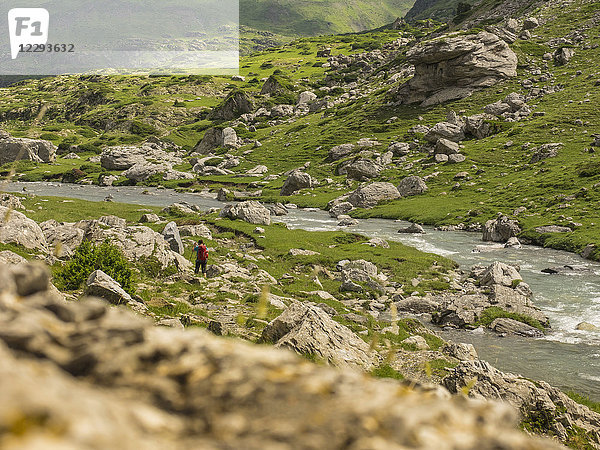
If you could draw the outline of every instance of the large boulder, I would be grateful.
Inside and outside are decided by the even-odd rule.
[[[0,165],[20,160],[26,160],[33,161],[37,163],[51,163],[55,161],[57,148],[54,144],[45,140],[38,140],[22,138],[6,137],[0,139]]]
[[[421,177],[417,176],[409,176],[400,181],[397,189],[401,197],[405,197],[423,194],[428,188],[425,182]]]
[[[361,181],[365,181],[369,179],[378,177],[380,175],[382,168],[380,165],[369,159],[359,159],[344,167],[348,178],[357,180]]]
[[[518,417],[511,407],[500,402],[473,401],[459,396],[443,395],[416,383],[377,379],[352,370],[338,370],[310,363],[290,352],[267,346],[258,346],[236,339],[218,337],[197,328],[182,330],[156,326],[129,311],[92,299],[70,302],[54,300],[48,291],[36,293],[32,299],[16,299],[13,277],[0,265],[0,292],[4,293],[0,313],[0,379],[4,380],[0,405],[0,427],[3,431],[3,442],[14,448],[74,449],[103,448],[118,450],[141,448],[149,450],[191,448],[387,448],[489,448],[521,450],[559,450],[560,445],[551,440],[530,436],[517,430]]]
[[[549,428],[548,432],[557,436],[564,442],[570,437],[566,427],[573,433],[573,427],[580,428],[597,447],[600,445],[600,414],[592,411],[587,407],[575,402],[560,390],[542,381],[532,381],[520,376],[509,373],[503,373],[486,362],[479,360],[461,362],[451,373],[442,380],[442,384],[452,393],[467,392],[469,397],[477,399],[500,400],[507,402],[519,410],[523,420],[527,422],[542,422]]]
[[[509,219],[506,215],[499,214],[497,218],[487,221],[484,226],[482,241],[500,242],[505,243],[512,237],[518,236],[522,231],[518,224],[518,221]]]
[[[40,224],[40,228],[41,228],[49,246],[55,249],[55,254],[67,256],[71,254],[82,242],[84,237],[84,231],[72,224],[61,224],[54,220],[49,220]]]
[[[47,251],[48,249],[47,241],[42,230],[36,222],[28,218],[22,213],[0,205],[0,243],[9,244],[15,244],[20,245],[28,249]]]
[[[165,240],[169,245],[172,250],[180,254],[184,255],[184,246],[180,236],[179,230],[177,224],[171,220],[165,227],[162,232],[162,234]]]
[[[464,139],[463,127],[460,125],[448,122],[441,122],[436,124],[425,134],[424,138],[429,142],[433,144],[437,143],[441,139],[446,139],[453,142],[458,142]]]
[[[502,334],[509,334],[527,337],[543,337],[544,333],[537,328],[516,320],[508,318],[497,318],[491,323],[490,328],[496,332]]]
[[[234,129],[230,127],[225,128],[209,128],[205,133],[201,141],[197,144],[193,150],[194,152],[202,154],[208,154],[214,149],[223,147],[230,148],[235,148],[239,147],[237,135]]]
[[[351,143],[347,143],[345,144],[341,144],[333,147],[329,150],[328,155],[328,161],[336,161],[348,156],[354,152],[355,145]]]
[[[307,173],[303,172],[299,170],[295,170],[290,173],[288,177],[285,181],[280,191],[280,196],[286,196],[291,195],[295,192],[301,189],[308,188],[312,187],[314,183],[312,177]]]
[[[256,201],[246,201],[236,204],[229,204],[223,207],[219,215],[226,218],[242,220],[253,224],[262,225],[269,225],[271,221],[270,218],[270,211],[260,203]]]
[[[159,174],[164,174],[169,170],[169,166],[165,164],[158,163],[158,164],[146,162],[145,160],[135,164],[121,174],[130,180],[138,182],[147,180],[152,177]]]
[[[368,344],[357,336],[348,328],[336,322],[322,309],[314,305],[307,303],[293,302],[283,313],[264,328],[261,338],[262,342],[272,343],[277,347],[288,348],[300,354],[312,356],[327,363],[340,367],[359,367],[366,370],[371,369],[376,361],[376,354],[370,349]]]
[[[424,107],[468,96],[477,89],[489,87],[504,79],[517,76],[517,56],[502,39],[491,33],[482,31],[477,34],[456,35],[434,39],[415,46],[407,52],[407,61],[415,66],[415,76],[398,89],[397,98],[402,103],[421,103]]]
[[[371,208],[377,205],[379,202],[387,200],[392,200],[400,197],[398,190],[393,184],[386,182],[373,182],[360,187],[350,194],[347,201],[355,207],[366,208]]]
[[[85,291],[86,295],[98,297],[104,299],[113,304],[117,305],[130,302],[131,300],[131,296],[123,290],[119,283],[101,270],[96,270],[87,278]]]

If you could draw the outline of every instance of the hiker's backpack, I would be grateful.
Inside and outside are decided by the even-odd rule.
[[[199,256],[201,261],[207,261],[209,252],[208,251],[207,247],[205,245],[201,245],[199,251]]]

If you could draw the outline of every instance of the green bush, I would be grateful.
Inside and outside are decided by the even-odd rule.
[[[497,318],[509,318],[526,324],[541,330],[543,331],[544,327],[538,320],[523,314],[518,313],[514,313],[506,311],[498,307],[491,307],[484,310],[478,322],[478,325],[489,326]]]
[[[132,272],[130,268],[130,264],[125,257],[120,249],[107,241],[98,246],[86,240],[76,249],[74,254],[70,261],[57,273],[56,279],[61,288],[72,290],[80,288],[85,282],[91,273],[97,270],[101,270],[118,282],[125,291],[131,294],[135,293],[132,283]]]

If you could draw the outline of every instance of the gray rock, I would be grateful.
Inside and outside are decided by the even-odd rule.
[[[518,409],[523,420],[528,421],[543,417],[549,428],[548,432],[565,441],[569,438],[565,426],[571,430],[574,425],[584,430],[592,439],[596,446],[600,441],[598,434],[600,427],[600,414],[594,412],[570,399],[566,394],[542,381],[532,381],[518,375],[504,373],[493,367],[485,361],[463,361],[446,377],[442,380],[442,384],[452,393],[459,393],[468,385],[467,393],[470,398],[492,400],[501,400],[507,402]]]
[[[140,162],[135,164],[121,174],[130,180],[138,182],[147,180],[155,175],[164,174],[171,169],[168,164],[159,164],[149,163],[144,160],[144,162]]]
[[[329,213],[330,216],[336,218],[341,215],[346,215],[355,208],[354,207],[350,202],[340,202],[330,208]]]
[[[143,223],[155,223],[160,221],[160,217],[159,216],[155,214],[150,213],[148,214],[143,214],[138,222]]]
[[[165,227],[162,232],[163,237],[171,249],[176,252],[183,255],[185,250],[179,231],[177,224],[171,220]]]
[[[13,447],[50,449],[105,448],[116,450],[144,449],[217,448],[225,446],[244,449],[297,447],[299,442],[314,448],[345,448],[351,440],[356,448],[463,448],[468,440],[475,446],[520,450],[557,450],[560,446],[552,440],[531,437],[517,429],[518,415],[504,403],[474,401],[436,394],[417,383],[380,380],[352,370],[336,370],[307,362],[288,351],[254,345],[235,339],[224,339],[193,327],[187,330],[158,327],[128,311],[97,301],[58,302],[48,294],[36,296],[35,301],[23,301],[8,293],[0,312],[0,379],[9,381],[3,387],[0,405],[0,427]],[[44,417],[35,427],[15,427],[14,417]],[[366,426],[374,417],[378,418],[379,427]],[[316,347],[329,346],[330,334]],[[6,271],[0,265],[0,280]],[[7,285],[0,282],[0,291]]]
[[[21,202],[21,200],[19,197],[9,194],[0,194],[0,205],[8,208],[12,210],[24,210],[25,208]]]
[[[434,157],[435,162],[438,163],[444,163],[448,162],[449,158],[448,155],[442,154],[435,154]]]
[[[217,128],[211,128],[206,131],[201,141],[194,147],[193,152],[201,154],[207,154],[211,152],[215,149],[223,147],[228,148],[239,148],[237,135],[234,129],[229,127],[223,129]]]
[[[273,343],[277,347],[288,348],[300,354],[309,354],[330,364],[340,367],[358,367],[368,370],[373,367],[377,357],[366,342],[358,337],[346,327],[332,320],[328,314],[317,306],[307,303],[294,302],[277,318],[270,323],[263,331],[261,338],[262,342]]]
[[[222,209],[219,215],[221,217],[226,217],[226,218],[243,220],[250,223],[260,225],[270,225],[270,211],[257,201],[246,201],[236,204],[228,204]]]
[[[513,287],[514,283],[523,279],[515,267],[496,261],[491,264],[478,276],[481,285],[488,286],[497,285],[501,285],[509,287]]]
[[[408,143],[400,142],[394,142],[389,145],[388,150],[393,152],[394,156],[400,156],[398,157],[404,156],[410,153],[410,146]]]
[[[423,234],[426,232],[425,231],[421,225],[414,223],[413,223],[407,227],[402,228],[398,230],[398,233],[415,234]]]
[[[461,361],[470,361],[479,360],[478,355],[475,348],[472,344],[460,343],[449,342],[440,348],[440,351]]]
[[[448,156],[448,163],[454,163],[452,164],[464,162],[466,159],[466,157],[464,155],[460,154],[452,154]]]
[[[342,227],[353,226],[358,224],[359,222],[358,220],[351,217],[347,215],[341,215],[337,217],[338,221],[337,226]]]
[[[390,248],[390,247],[389,243],[385,240],[381,238],[374,237],[367,241],[366,244],[372,247]]]
[[[462,141],[465,137],[463,127],[449,122],[441,122],[436,124],[426,133],[424,137],[429,143],[435,144],[441,139],[446,139],[453,142],[457,142]]]
[[[427,191],[428,188],[425,182],[421,177],[417,176],[409,176],[400,181],[397,189],[401,197],[413,196],[422,194]]]
[[[206,225],[200,224],[195,225],[185,225],[178,227],[179,229],[180,236],[188,236],[201,237],[212,241],[212,233],[210,229]]]
[[[378,177],[381,173],[382,167],[371,160],[367,159],[359,159],[346,166],[345,168],[348,178],[357,180],[361,181],[365,181],[369,179]]]
[[[375,206],[380,202],[386,200],[392,200],[400,197],[398,190],[393,184],[386,182],[373,182],[360,187],[351,193],[347,200],[351,204],[355,207],[366,208],[371,208]]]
[[[154,143],[146,141],[140,147],[126,146],[106,147],[100,155],[100,162],[102,167],[108,170],[126,170],[137,164],[142,164],[147,162],[154,165],[156,160],[170,169],[173,165],[182,164],[183,160],[174,153],[165,151],[163,147]]]
[[[41,229],[37,223],[27,217],[21,212],[15,211],[0,205],[0,243],[9,244],[15,244],[20,245],[28,249],[40,250],[46,252],[48,249],[47,241]]]
[[[86,287],[85,291],[86,295],[98,297],[104,299],[113,304],[117,305],[129,302],[131,300],[131,296],[126,292],[122,288],[115,280],[101,270],[95,270],[88,278],[86,282]]]
[[[537,18],[533,17],[529,17],[524,20],[523,25],[523,29],[528,30],[530,30],[538,27],[539,26],[539,22]]]
[[[24,263],[11,267],[10,271],[12,275],[15,285],[17,294],[24,297],[40,292],[43,292],[48,290],[50,286],[50,279],[48,271],[45,265],[41,263]]]
[[[418,335],[414,335],[407,338],[402,341],[403,344],[406,344],[420,351],[429,350],[430,348],[426,341],[422,336]]]
[[[308,91],[305,91],[301,93],[299,97],[298,104],[308,104],[313,102],[313,101],[317,99],[317,95],[312,92]]]
[[[227,97],[222,104],[214,108],[208,116],[207,119],[212,120],[224,120],[226,121],[235,119],[241,116],[241,115],[251,113],[254,109],[254,104],[251,97],[245,92],[237,89],[229,95]]]
[[[98,220],[99,223],[110,227],[124,228],[128,225],[126,219],[121,218],[114,215],[108,215],[106,216],[101,216]]]
[[[49,141],[22,138],[6,137],[0,140],[0,165],[20,160],[27,160],[39,163],[50,163],[55,162],[57,147]]]
[[[522,247],[520,242],[516,237],[512,237],[508,239],[504,246],[506,248],[520,248]]]
[[[307,173],[303,172],[299,170],[295,170],[290,173],[288,177],[285,181],[281,190],[280,191],[280,196],[286,196],[291,195],[295,192],[301,189],[308,188],[312,187],[314,183],[312,177]]]
[[[440,138],[436,143],[435,152],[436,154],[440,154],[451,155],[459,153],[460,149],[458,143],[449,140],[444,138]]]
[[[417,297],[410,297],[396,302],[396,307],[398,311],[406,312],[414,314],[419,314],[432,313],[439,310],[440,306],[439,303],[427,298]]]
[[[576,326],[576,330],[592,332],[598,332],[600,331],[600,327],[597,326],[593,324],[586,322],[581,322]]]
[[[566,65],[572,58],[575,54],[574,48],[570,48],[564,47],[557,50],[556,51],[553,56],[557,64],[562,65]]]
[[[508,318],[497,318],[491,323],[490,328],[498,333],[505,334],[510,334],[527,337],[543,337],[544,333],[540,330],[527,324]]]
[[[517,56],[501,38],[488,32],[483,31],[477,34],[437,38],[416,45],[407,52],[407,62],[415,66],[415,76],[399,89],[397,95],[398,101],[402,103],[413,103],[420,102],[424,107],[467,96],[477,89],[492,86],[501,80],[517,76]]]
[[[288,214],[288,211],[284,204],[277,202],[279,203],[271,204],[266,206],[269,210],[271,214],[271,215],[278,216],[284,216]]]
[[[571,228],[562,226],[552,225],[547,225],[549,226],[544,226],[536,227],[535,230],[538,233],[563,233],[570,232],[574,231]]]
[[[507,216],[500,214],[497,218],[487,221],[484,226],[482,241],[503,242],[507,242],[512,237],[516,237],[522,231],[518,224],[518,221],[509,219]]]
[[[345,157],[353,153],[354,151],[355,145],[350,143],[338,145],[330,149],[328,153],[328,160],[332,161],[336,161]]]
[[[492,125],[488,122],[495,117],[488,114],[478,114],[476,115],[465,117],[465,121],[464,134],[472,136],[477,139],[483,139],[490,136],[494,133],[492,127]]]
[[[551,143],[540,146],[538,149],[534,149],[534,152],[530,161],[530,164],[533,164],[548,158],[550,158],[558,156],[558,150],[564,145],[561,143]]]

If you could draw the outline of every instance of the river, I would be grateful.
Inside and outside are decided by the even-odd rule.
[[[534,339],[511,337],[500,337],[491,332],[477,333],[466,331],[441,332],[444,338],[473,344],[481,357],[504,371],[519,373],[529,378],[543,380],[565,390],[574,390],[600,402],[600,333],[579,331],[575,329],[577,324],[584,321],[600,327],[600,264],[585,260],[575,254],[532,246],[525,246],[520,249],[504,249],[495,244],[482,243],[480,233],[436,231],[428,226],[424,235],[400,234],[396,231],[407,223],[381,219],[365,219],[357,225],[343,230],[401,242],[419,249],[453,259],[464,268],[477,264],[489,264],[495,260],[520,265],[523,278],[534,291],[534,302],[550,319],[552,329],[544,338]],[[202,208],[221,207],[223,203],[200,194],[178,193],[171,190],[141,187],[104,187],[54,183],[25,183],[13,182],[0,187],[5,192],[21,192],[25,186],[27,192],[39,195],[68,197],[101,202],[110,193],[114,201],[145,206],[164,206],[183,201],[198,205]],[[336,220],[323,211],[291,209],[287,216],[276,217],[273,221],[284,222],[291,228],[300,228],[311,231],[339,230]],[[575,265],[585,269],[576,273],[547,275],[541,272],[545,267]]]

